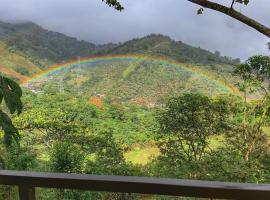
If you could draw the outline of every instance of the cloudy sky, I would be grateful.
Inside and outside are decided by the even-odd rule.
[[[199,46],[213,51],[217,50],[221,51],[223,55],[244,59],[251,55],[258,54],[267,54],[266,44],[270,39],[250,28],[230,18],[211,10],[205,10],[203,15],[196,15],[196,11],[199,7],[190,3],[185,0],[121,0],[126,10],[118,12],[102,3],[101,0],[0,0],[0,20],[9,21],[32,21],[41,25],[47,29],[64,33],[81,39],[100,44],[110,42],[122,42],[136,37],[140,37],[152,33],[161,33],[169,36],[176,40],[180,40],[194,46]],[[270,27],[270,0],[252,0],[248,6],[236,6],[238,10],[254,18],[264,24]],[[215,0],[221,2],[230,3],[230,0]]]

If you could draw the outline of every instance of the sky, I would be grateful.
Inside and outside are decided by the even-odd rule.
[[[141,37],[153,33],[159,33],[170,36],[174,40],[180,40],[191,45],[214,51],[218,50],[224,55],[244,60],[253,55],[258,54],[269,54],[266,44],[270,39],[253,29],[231,18],[217,12],[210,10],[205,10],[203,15],[196,15],[197,11],[200,7],[185,0],[121,0],[125,11],[119,12],[109,7],[100,0],[0,0],[0,20],[5,21],[32,21],[42,26],[47,29],[63,33],[67,35],[98,44],[122,42],[129,40],[136,37]],[[238,5],[234,8],[257,20],[265,25],[270,26],[270,0],[252,0],[248,6]],[[217,0],[215,1],[229,5],[230,0]]]

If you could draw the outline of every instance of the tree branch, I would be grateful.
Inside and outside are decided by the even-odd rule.
[[[233,9],[233,6],[235,2],[235,0],[233,0],[231,4],[231,9]]]
[[[186,0],[188,1],[201,6],[205,8],[208,8],[222,13],[235,19],[255,29],[266,36],[270,38],[270,28],[269,28],[258,22],[252,19],[233,9],[234,8],[227,7],[223,5],[206,0]]]

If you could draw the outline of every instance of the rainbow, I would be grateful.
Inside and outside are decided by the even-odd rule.
[[[238,90],[216,75],[215,74],[190,64],[182,63],[163,57],[159,56],[153,56],[138,54],[125,54],[123,55],[115,55],[95,56],[83,58],[80,59],[80,65],[78,65],[78,60],[73,60],[53,66],[39,73],[38,73],[31,77],[24,79],[21,84],[22,86],[26,86],[32,83],[39,81],[45,80],[52,75],[60,73],[67,69],[77,67],[84,66],[88,64],[93,64],[102,62],[125,61],[149,61],[167,66],[172,66],[177,67],[181,69],[196,75],[216,85],[225,93],[232,93],[241,96]]]

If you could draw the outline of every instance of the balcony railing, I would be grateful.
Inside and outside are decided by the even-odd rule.
[[[150,194],[188,197],[196,197],[216,199],[232,199],[255,200],[266,200],[270,199],[270,184],[257,184],[235,183],[216,182],[208,181],[183,180],[146,177],[117,176],[90,175],[55,173],[48,173],[30,172],[16,171],[0,170],[0,184],[4,185],[19,186],[19,194],[20,200],[35,200],[35,187],[43,188],[76,189],[94,191],[129,193]]]

